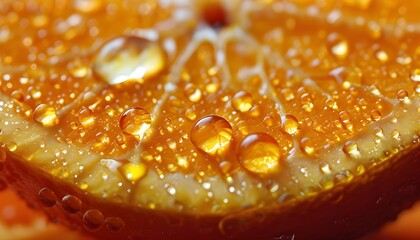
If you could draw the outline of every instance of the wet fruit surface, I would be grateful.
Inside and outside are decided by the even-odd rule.
[[[396,2],[390,1],[328,1],[315,5],[309,1],[236,1],[206,4],[202,2],[116,1],[63,1],[58,4],[47,1],[6,1],[0,5],[0,90],[0,142],[11,159],[7,168],[9,173],[15,168],[28,170],[29,174],[21,177],[21,182],[36,177],[36,197],[41,206],[68,222],[81,223],[75,227],[100,234],[117,233],[132,239],[155,236],[155,225],[171,226],[164,234],[177,236],[196,214],[208,221],[211,231],[199,225],[200,234],[217,231],[216,235],[227,237],[241,236],[246,224],[234,217],[237,211],[262,209],[305,200],[329,190],[338,189],[369,178],[369,173],[386,166],[388,159],[416,148],[419,144],[420,30],[416,20],[420,4],[409,1]],[[154,220],[138,223],[144,228],[144,232],[132,229],[136,211]],[[134,208],[133,215],[125,215],[112,210],[110,206],[123,211]],[[168,212],[164,220],[150,212]],[[345,226],[347,220],[339,219],[338,224]],[[342,197],[338,196],[333,202],[341,203]],[[8,177],[5,182],[15,183]]]

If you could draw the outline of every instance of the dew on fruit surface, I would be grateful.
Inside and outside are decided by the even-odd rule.
[[[87,230],[92,231],[94,231],[100,228],[104,222],[104,218],[103,214],[99,210],[93,209],[86,211],[83,216],[83,220],[84,226]]]
[[[45,104],[40,104],[34,109],[33,114],[33,119],[37,122],[42,124],[43,126],[48,127],[57,126],[55,125],[59,124],[59,119],[56,112],[55,108],[49,105]]]
[[[283,123],[283,127],[284,131],[290,134],[290,135],[294,135],[298,130],[299,125],[299,121],[297,120],[295,116],[291,115],[286,115],[285,119]]]
[[[188,83],[184,88],[184,93],[185,95],[190,101],[195,103],[200,101],[202,96],[202,93],[200,89],[194,86],[194,84]]]
[[[348,156],[352,158],[358,158],[362,155],[361,154],[359,150],[358,146],[355,142],[351,141],[347,141],[344,145],[342,151]]]
[[[353,131],[353,125],[351,121],[350,114],[346,111],[341,111],[339,114],[339,118],[341,123],[342,123],[343,128],[348,130]]]
[[[244,113],[244,112],[248,112],[253,106],[253,99],[251,94],[245,91],[239,91],[233,96],[231,100],[233,108],[237,111]]]
[[[94,115],[92,110],[88,108],[84,108],[86,109],[83,109],[79,112],[78,119],[83,128],[90,128],[94,126],[95,124],[95,120]]]
[[[417,68],[413,70],[411,74],[410,79],[415,82],[420,82],[420,68]]]
[[[331,172],[331,167],[328,163],[324,162],[322,163],[320,163],[319,167],[320,169],[323,174],[331,174],[332,170]]]
[[[133,136],[139,141],[141,141],[144,137],[146,131],[150,128],[151,124],[151,117],[149,113],[145,110],[142,108],[136,107],[126,110],[121,116],[119,122],[120,127],[123,131],[125,133],[129,134]]]
[[[344,39],[344,38],[339,35],[335,33],[331,33],[328,37],[327,42],[329,46],[329,48],[331,52],[335,57],[339,59],[343,59],[347,57],[349,52],[349,46],[347,40]]]
[[[99,77],[104,81],[112,85],[123,83],[129,81],[136,81],[141,83],[157,75],[163,71],[166,66],[166,58],[165,53],[159,44],[140,37],[132,36],[121,36],[111,40],[103,45],[100,49],[94,61],[92,69],[94,74]]]
[[[64,211],[70,214],[74,214],[80,211],[82,207],[82,203],[80,199],[75,196],[71,195],[66,195],[62,198],[61,203],[62,206]]]
[[[372,110],[371,113],[371,115],[370,116],[373,121],[377,121],[381,119],[382,115],[380,112],[381,111],[376,110]]]
[[[387,62],[389,59],[389,57],[386,51],[382,50],[378,50],[380,51],[377,51],[375,55],[377,59],[383,63]]]
[[[121,218],[117,217],[109,217],[105,219],[105,225],[109,232],[115,232],[119,231],[124,228],[125,224],[125,223]]]
[[[196,122],[191,130],[190,135],[190,139],[193,144],[198,148],[207,153],[213,155],[217,154],[221,154],[229,148],[233,135],[233,131],[231,126],[228,121],[223,118],[219,116],[214,115],[210,115],[200,119]]]
[[[240,163],[244,168],[253,173],[260,174],[269,174],[274,173],[278,171],[280,167],[281,154],[281,150],[276,140],[270,135],[266,133],[253,133],[246,136],[242,141],[239,147],[238,154],[238,159]]]
[[[312,112],[312,111],[314,107],[313,100],[309,93],[303,93],[300,99],[302,106],[302,110],[306,111],[307,112]]]
[[[313,155],[315,152],[315,145],[312,139],[308,138],[304,138],[300,141],[299,145],[302,151],[308,155]]]
[[[6,149],[7,149],[12,152],[16,151],[18,147],[17,143],[16,143],[12,141],[7,141],[5,144]]]
[[[74,0],[73,3],[74,8],[79,11],[81,12],[88,13],[93,12],[99,9],[102,5],[103,4],[101,0]]]
[[[392,138],[398,141],[402,140],[401,139],[401,136],[399,131],[397,129],[393,129],[395,130],[391,131],[391,134],[390,134]]]
[[[133,183],[137,181],[146,175],[147,171],[147,167],[143,164],[139,163],[127,163],[123,165],[122,165],[119,169],[124,177],[129,181]]]
[[[56,195],[51,189],[47,188],[42,188],[38,193],[38,199],[41,204],[46,207],[51,207],[55,205],[57,200],[57,196]]]
[[[402,89],[397,92],[397,97],[398,101],[406,103],[410,103],[409,95],[407,91],[406,90],[402,90]]]
[[[185,117],[190,120],[193,121],[197,118],[196,112],[193,109],[189,108],[185,111]]]

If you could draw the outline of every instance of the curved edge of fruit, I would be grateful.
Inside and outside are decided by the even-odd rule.
[[[31,167],[12,153],[8,153],[0,178],[4,181],[34,208],[44,211],[52,222],[58,222],[101,239],[158,239],[199,237],[205,239],[256,239],[330,239],[334,238],[351,239],[360,236],[390,220],[394,220],[400,211],[411,206],[420,196],[420,176],[417,171],[420,167],[420,142],[418,142],[392,156],[386,161],[374,167],[364,174],[356,177],[350,182],[307,198],[286,202],[280,205],[245,210],[225,216],[217,215],[192,215],[139,208],[98,199],[51,176],[41,170]],[[82,204],[73,214],[63,208],[62,198],[70,195],[75,196]],[[40,191],[47,189],[47,199],[40,198]],[[90,220],[88,212],[93,213]]]

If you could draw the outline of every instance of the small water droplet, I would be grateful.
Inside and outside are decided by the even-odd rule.
[[[43,206],[48,207],[53,207],[56,203],[57,198],[56,194],[50,189],[48,188],[42,188],[38,193],[38,199]]]
[[[372,109],[371,114],[370,116],[373,121],[377,121],[381,119],[382,115],[378,110],[373,110]]]
[[[308,138],[303,138],[300,142],[299,147],[300,145],[301,150],[305,153],[309,155],[313,155],[315,152],[315,145],[312,139]]]
[[[321,172],[325,174],[331,174],[331,168],[329,164],[324,162],[325,163],[320,163],[319,167],[320,167]]]
[[[223,118],[219,116],[212,115],[201,118],[194,125],[192,129],[190,134],[190,138],[193,144],[198,148],[211,155],[223,153],[230,145],[231,143],[233,131],[231,125]]]
[[[139,141],[141,141],[144,137],[146,131],[150,128],[151,124],[151,117],[149,113],[145,110],[141,108],[135,107],[136,108],[131,108],[127,110],[121,115],[119,123],[120,127],[123,131],[124,132],[133,136]]]
[[[9,151],[14,152],[18,147],[18,146],[15,142],[9,141],[5,143],[5,146]]]
[[[143,164],[139,163],[127,163],[120,167],[120,172],[121,170],[122,174],[127,180],[132,182],[133,183],[137,181],[146,175],[147,171],[147,167]]]
[[[402,89],[397,92],[397,97],[398,101],[406,103],[410,103],[409,96],[408,92],[406,90],[402,90]]]
[[[88,108],[87,108],[80,110],[78,118],[81,125],[85,128],[90,128],[94,126],[95,122],[95,120],[94,115],[92,110]]]
[[[101,227],[104,222],[104,218],[103,214],[99,210],[93,209],[91,210],[89,210],[84,213],[83,218],[84,227],[89,231],[93,231],[97,230]]]
[[[398,130],[396,129],[394,129],[391,133],[391,137],[396,140],[399,141],[401,140],[401,136]]]
[[[195,85],[190,83],[186,85],[184,89],[184,93],[185,95],[190,101],[195,103],[200,101],[202,96],[202,93],[200,89],[194,86]]]
[[[339,114],[339,118],[341,123],[342,123],[343,128],[351,131],[353,130],[353,123],[352,125],[350,114],[346,111],[341,111]]]
[[[188,108],[185,112],[185,117],[188,119],[192,121],[196,119],[197,117],[197,116],[194,110],[190,108]]]
[[[389,57],[386,51],[382,50],[380,50],[375,53],[377,54],[375,54],[377,59],[383,63],[387,62],[389,59]]]
[[[121,218],[117,217],[109,217],[105,219],[105,224],[107,228],[110,232],[115,232],[119,231],[124,228],[125,224],[125,223]]]
[[[347,155],[353,158],[359,158],[361,155],[357,144],[351,141],[347,141],[344,145],[343,148],[343,152]]]
[[[292,135],[294,135],[298,130],[299,125],[299,121],[297,120],[295,116],[291,115],[286,115],[286,117],[283,123],[283,128],[285,131],[286,132]]]
[[[62,208],[63,206],[64,211],[70,214],[74,214],[80,211],[82,207],[82,203],[80,199],[75,196],[71,195],[66,195],[62,198],[61,202]]]
[[[166,66],[166,55],[164,51],[158,43],[150,41],[140,37],[132,36],[122,36],[113,39],[103,45],[96,56],[92,70],[94,74],[98,76],[106,82],[112,85],[118,84],[129,81],[137,81],[141,83],[159,74]]]
[[[56,111],[53,107],[46,104],[40,104],[34,109],[33,114],[33,119],[37,122],[42,124],[43,126],[48,127],[57,126],[55,125],[59,124],[59,119],[56,113]]]
[[[415,82],[420,82],[420,68],[417,68],[413,70],[411,74],[410,79]]]
[[[259,174],[270,174],[278,171],[280,166],[281,152],[280,148],[277,142],[271,135],[264,133],[254,133],[250,134],[244,138],[240,145],[238,155],[240,164],[246,169],[251,172]]]
[[[231,101],[232,103],[233,108],[237,111],[244,113],[244,112],[248,112],[253,106],[253,99],[251,94],[245,91],[239,91],[233,96]]]
[[[349,46],[347,41],[341,36],[335,33],[333,33],[329,35],[327,40],[330,47],[330,50],[333,55],[339,59],[343,59],[346,58],[349,52]]]
[[[102,1],[100,0],[73,0],[74,8],[81,12],[87,13],[96,11],[97,10],[102,6]]]

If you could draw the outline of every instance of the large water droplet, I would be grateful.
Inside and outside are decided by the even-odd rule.
[[[124,132],[133,136],[139,141],[143,139],[145,133],[149,128],[151,125],[151,117],[149,113],[145,110],[144,109],[135,107],[136,108],[131,108],[127,110],[121,115],[120,122],[120,126],[123,131]]]
[[[245,137],[241,143],[239,149],[238,155],[240,163],[244,168],[251,172],[259,174],[268,174],[273,173],[278,171],[280,166],[281,151],[279,146],[276,140],[272,136],[265,133],[254,133]]]
[[[166,60],[165,53],[159,44],[139,37],[131,36],[121,36],[113,39],[106,43],[99,51],[95,59],[92,70],[99,77],[106,82],[112,85],[134,80],[135,81],[142,82],[155,76],[161,72],[166,67]]]
[[[222,153],[228,148],[231,143],[233,131],[231,125],[223,118],[219,116],[212,115],[201,118],[194,125],[192,129],[190,134],[190,138],[193,144],[198,148],[211,155]]]
[[[51,127],[56,125],[59,123],[59,119],[56,113],[56,110],[52,106],[45,104],[40,104],[34,109],[33,114],[33,119],[37,122],[41,123],[43,126],[47,127]]]
[[[84,226],[87,230],[92,231],[94,231],[100,228],[104,222],[104,218],[103,213],[98,210],[95,209],[86,211],[83,216],[83,220]]]

